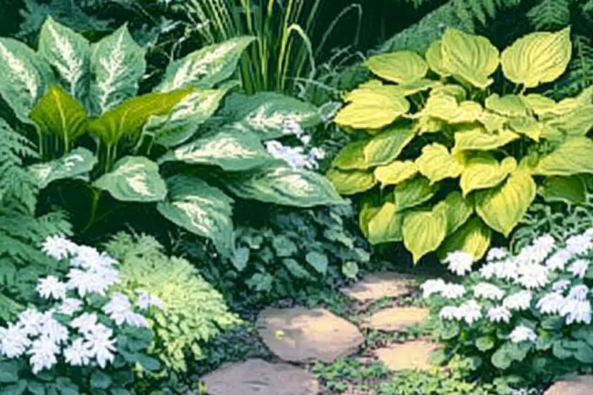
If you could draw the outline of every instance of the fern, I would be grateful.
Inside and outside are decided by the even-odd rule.
[[[555,84],[548,94],[557,99],[576,95],[586,88],[593,84],[593,44],[591,38],[581,35],[574,35],[572,40],[573,44],[573,55],[567,71],[563,76],[559,83]]]
[[[536,30],[554,30],[565,26],[569,24],[571,19],[571,14],[570,7],[573,2],[572,0],[543,0],[531,9],[527,14],[531,24]]]

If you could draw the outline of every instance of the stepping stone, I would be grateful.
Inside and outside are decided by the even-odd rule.
[[[273,353],[284,361],[301,362],[305,363],[319,361],[330,363],[338,358],[348,356],[356,352],[364,341],[364,337],[356,326],[324,309],[319,308],[310,310],[300,306],[286,309],[268,308],[259,313],[256,324],[260,336],[269,349]]]
[[[434,351],[440,348],[439,344],[419,340],[398,344],[394,344],[387,347],[375,350],[375,354],[381,362],[382,362],[391,370],[395,372],[406,370],[416,370],[425,371],[435,367],[429,363],[430,354]]]
[[[390,332],[401,331],[412,325],[421,324],[429,315],[429,310],[424,308],[412,307],[391,307],[393,308],[382,309],[366,319],[364,323],[365,326],[373,329]]]
[[[411,277],[406,275],[389,272],[381,272],[367,275],[360,281],[349,287],[343,288],[339,291],[360,302],[366,302],[378,300],[384,297],[395,298],[407,295],[412,292],[412,288],[410,284]]]
[[[582,376],[560,381],[556,383],[545,392],[544,391],[544,395],[589,395],[593,394],[593,376]]]
[[[277,364],[258,359],[251,359],[243,362],[227,364],[201,378],[209,395],[316,395],[320,392],[319,384],[310,373],[300,368],[284,363]]]

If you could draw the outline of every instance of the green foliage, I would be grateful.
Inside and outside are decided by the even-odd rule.
[[[329,366],[321,363],[316,363],[312,368],[312,372],[318,381],[320,381],[325,388],[333,393],[342,393],[349,389],[365,390],[376,387],[378,381],[387,378],[390,372],[381,362],[375,362],[369,365],[366,365],[359,361],[351,359],[344,359],[340,358]]]
[[[223,297],[201,277],[197,270],[186,260],[174,257],[169,258],[162,251],[163,247],[151,236],[133,236],[126,234],[118,234],[107,245],[107,251],[120,261],[121,283],[117,286],[126,293],[138,288],[163,300],[163,311],[156,311],[149,321],[149,327],[155,332],[155,337],[150,348],[151,352],[158,355],[166,367],[174,371],[187,371],[187,361],[201,360],[204,356],[201,347],[220,333],[240,323],[239,319],[227,309]]]
[[[380,384],[377,394],[380,395],[498,395],[505,392],[498,392],[493,385],[483,384],[483,385],[466,381],[460,377],[442,372],[418,372],[408,371],[394,375],[391,380]]]
[[[360,227],[372,245],[402,240],[416,262],[426,254],[435,251],[441,256],[458,249],[468,252],[477,260],[485,254],[494,231],[508,237],[536,198],[538,192],[547,199],[562,197],[578,198],[579,179],[593,171],[593,142],[587,135],[593,126],[591,87],[576,97],[557,102],[544,96],[526,91],[557,80],[564,72],[571,58],[569,28],[553,33],[533,33],[520,38],[501,52],[483,37],[448,28],[441,40],[433,42],[423,58],[413,51],[400,51],[371,57],[365,64],[376,77],[343,96],[346,104],[335,116],[336,124],[354,135],[354,140],[339,152],[327,174],[339,192],[346,196],[364,193],[360,215]],[[500,64],[505,79],[494,78]],[[509,93],[513,84],[517,93]]]

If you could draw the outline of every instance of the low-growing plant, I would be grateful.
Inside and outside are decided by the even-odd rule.
[[[402,241],[416,262],[430,252],[437,251],[442,258],[450,251],[465,250],[477,261],[488,249],[494,231],[509,237],[539,193],[546,199],[562,197],[572,200],[582,198],[583,184],[593,173],[593,141],[587,136],[593,124],[593,88],[588,88],[578,96],[557,102],[533,91],[544,84],[556,80],[565,70],[571,58],[571,44],[568,28],[557,32],[536,32],[520,38],[500,53],[486,38],[448,28],[441,39],[434,42],[423,57],[413,51],[402,51],[370,57],[365,64],[376,77],[347,94],[344,99],[347,103],[334,118],[336,123],[359,138],[344,147],[334,160],[327,174],[342,195],[363,194],[359,219],[361,229],[372,244]]]

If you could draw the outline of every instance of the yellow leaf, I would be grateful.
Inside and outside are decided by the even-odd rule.
[[[378,166],[374,171],[375,178],[384,186],[387,185],[396,185],[413,177],[418,173],[418,166],[412,161],[396,161],[384,166]]]
[[[459,108],[457,101],[454,97],[442,94],[434,95],[429,96],[423,109],[416,115],[419,117],[428,117],[437,118],[448,121],[458,116]]]
[[[527,117],[517,117],[519,118],[514,118],[509,121],[509,127],[514,131],[520,134],[527,136],[533,140],[538,142],[541,136],[543,129],[543,124],[539,122],[533,118]]]
[[[433,211],[441,213],[447,221],[447,234],[451,234],[467,221],[473,212],[473,207],[471,203],[464,198],[460,192],[455,191],[448,194],[446,198],[434,206]]]
[[[443,84],[435,86],[431,91],[430,94],[432,96],[442,95],[451,96],[455,98],[458,103],[466,99],[467,93],[463,87],[459,85],[455,84]]]
[[[385,92],[385,89],[379,88],[374,88],[375,90],[364,88],[352,92],[347,96],[351,103],[347,105],[338,112],[335,119],[337,125],[359,129],[380,129],[392,123],[399,117],[408,112],[411,104],[402,96],[391,95]]]
[[[555,108],[556,102],[552,99],[544,96],[540,94],[530,94],[520,97],[529,108],[538,116],[542,115],[551,110]]]
[[[539,162],[537,166],[533,171],[534,175],[557,176],[567,176],[586,173],[593,174],[593,141],[586,137],[574,137],[568,139],[551,153],[543,157]]]
[[[551,119],[546,122],[547,125],[558,129],[564,132],[569,136],[577,137],[580,136],[585,136],[593,127],[593,104],[588,104],[578,108],[571,112]]]
[[[486,253],[491,241],[492,231],[486,226],[482,222],[479,218],[475,216],[471,218],[455,232],[447,237],[438,250],[438,257],[442,260],[446,257],[448,253],[459,251],[463,251],[472,255],[474,262],[480,260]]]
[[[421,156],[415,160],[420,172],[420,173],[427,177],[432,184],[447,178],[455,178],[459,176],[463,168],[459,162],[451,155],[446,147],[442,145],[434,143],[423,147]]]
[[[517,133],[503,129],[497,132],[492,133],[488,133],[481,127],[456,132],[454,137],[455,141],[454,151],[469,150],[489,151],[503,146],[521,137]]]
[[[412,140],[415,134],[413,130],[409,127],[396,125],[388,128],[379,134],[373,137],[363,149],[364,161],[368,167],[372,167],[389,163],[398,157],[402,151]]]
[[[398,87],[401,95],[406,96],[414,95],[414,94],[431,89],[439,84],[440,82],[425,78],[422,78],[411,82],[396,86]]]
[[[398,210],[402,211],[405,209],[420,205],[433,197],[439,189],[439,184],[433,184],[432,186],[427,178],[420,176],[400,183],[396,186],[394,192],[394,197]]]
[[[386,202],[376,213],[368,223],[368,241],[373,245],[377,244],[400,241],[402,240],[402,226],[404,215],[403,213],[397,211],[395,203],[391,202]]]
[[[359,140],[350,143],[343,147],[338,153],[332,162],[332,166],[344,170],[363,170],[368,168],[364,158],[364,147],[368,144],[369,140]]]
[[[438,74],[442,77],[447,77],[451,75],[445,67],[444,62],[442,51],[442,40],[435,40],[428,48],[425,55],[427,63],[431,70]]]
[[[460,179],[460,186],[465,197],[471,192],[480,189],[486,189],[494,187],[503,182],[506,178],[514,169],[510,166],[510,162],[514,162],[516,168],[516,162],[513,157],[505,158],[505,165],[503,166],[488,152],[478,154],[467,161]]]
[[[480,103],[472,101],[463,101],[458,105],[457,115],[449,120],[450,123],[471,123],[480,120],[482,117],[483,108]]]
[[[386,80],[400,84],[404,84],[412,82],[424,77],[427,73],[428,67],[426,63],[422,57],[416,53],[411,51],[400,51],[391,53],[377,55],[368,59],[365,64],[374,74]]]
[[[348,171],[336,169],[331,169],[326,174],[327,178],[331,181],[338,192],[343,195],[351,195],[369,190],[378,183],[372,172],[366,171]]]
[[[405,248],[412,253],[414,263],[417,263],[424,255],[437,249],[446,237],[446,229],[447,227],[446,220],[442,214],[438,212],[419,211],[421,212],[411,212],[404,216],[402,232]]]
[[[504,126],[507,121],[507,118],[491,112],[485,110],[480,113],[478,117],[478,121],[483,125],[489,133],[497,132],[501,130]]]
[[[519,96],[510,94],[501,97],[495,93],[486,98],[485,103],[485,107],[490,110],[503,116],[516,117],[526,116],[529,115],[529,109],[523,100]]]

